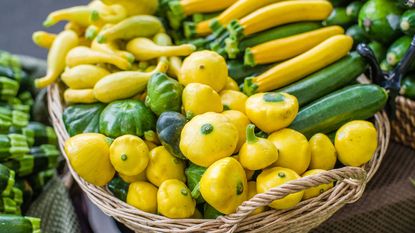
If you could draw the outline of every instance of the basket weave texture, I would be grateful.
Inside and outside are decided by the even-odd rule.
[[[143,212],[114,197],[105,187],[99,187],[88,183],[78,176],[67,161],[73,177],[90,199],[94,203],[105,213],[137,232],[257,232],[306,232],[318,226],[346,204],[356,202],[363,193],[367,182],[371,179],[378,169],[389,144],[390,130],[389,121],[385,112],[375,114],[375,124],[378,131],[378,139],[379,145],[372,159],[362,167],[345,167],[324,172],[319,174],[298,179],[272,189],[265,193],[259,194],[239,206],[236,213],[220,217],[214,220],[202,219],[170,219],[163,216]],[[333,181],[337,182],[334,187],[315,198],[300,202],[297,206],[288,210],[271,210],[252,216],[248,215],[258,207],[269,205],[274,200],[282,198],[292,193],[325,183],[329,183]],[[58,86],[54,84],[48,88],[48,98],[49,110],[55,130],[58,136],[60,149],[68,161],[63,149],[65,140],[69,137],[62,120],[63,106]]]
[[[398,96],[396,100],[396,119],[393,120],[391,125],[392,127],[392,137],[394,141],[398,142],[415,149],[415,101],[409,99],[402,96]]]

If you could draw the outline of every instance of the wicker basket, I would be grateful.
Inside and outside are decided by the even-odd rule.
[[[151,214],[141,211],[116,198],[104,187],[98,187],[88,183],[76,174],[69,165],[74,178],[87,195],[103,212],[121,222],[136,232],[241,232],[245,231],[256,232],[306,232],[319,225],[347,203],[353,203],[361,197],[367,183],[376,172],[387,149],[390,133],[389,121],[385,113],[377,113],[375,117],[375,124],[378,130],[379,147],[371,160],[361,168],[353,167],[346,167],[325,172],[293,181],[272,189],[265,193],[259,194],[239,206],[236,213],[220,217],[214,220],[200,219],[170,219],[159,215]],[[302,202],[292,209],[280,211],[271,210],[252,216],[248,215],[259,206],[266,206],[274,200],[279,199],[287,195],[319,184],[332,182],[337,181],[335,187],[319,196]],[[62,121],[63,108],[58,86],[53,84],[49,89],[48,96],[49,109],[52,120],[59,139],[59,145],[64,155],[63,145],[65,140],[69,137]]]
[[[392,137],[394,141],[398,142],[415,149],[415,102],[409,99],[402,96],[398,96],[396,100],[396,118],[392,122]]]

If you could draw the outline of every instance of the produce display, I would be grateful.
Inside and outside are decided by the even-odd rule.
[[[48,16],[44,26],[49,26],[60,21],[67,21],[66,29],[55,35],[45,32],[34,32],[33,39],[35,43],[49,50],[47,75],[35,82],[36,87],[42,88],[56,82],[63,85],[63,98],[66,103],[62,118],[70,138],[65,142],[64,150],[74,171],[86,181],[97,186],[106,186],[115,196],[140,210],[170,218],[215,218],[221,215],[234,213],[242,203],[257,194],[297,179],[344,166],[362,166],[372,158],[378,145],[377,131],[372,121],[374,114],[383,109],[388,97],[384,89],[374,84],[359,84],[355,79],[368,69],[368,62],[353,50],[357,43],[379,39],[368,44],[380,58],[384,56],[383,43],[388,43],[400,34],[396,27],[384,28],[384,17],[391,12],[398,16],[405,11],[388,0],[370,0],[366,3],[354,2],[348,6],[334,5],[325,0],[271,1],[240,0],[236,1],[166,0],[157,1],[147,0],[100,1],[96,0],[86,5],[55,11]],[[330,183],[295,193],[274,201],[268,207],[258,208],[252,215],[271,209],[284,210],[294,207],[303,200],[313,198],[335,186]],[[388,60],[400,60],[402,41],[388,52]],[[369,11],[377,7],[383,9],[378,12]]]
[[[57,138],[53,128],[35,120],[42,119],[46,112],[41,92],[35,100],[32,77],[22,68],[20,58],[0,50],[0,198],[0,225],[3,232],[40,233],[40,219],[21,216],[26,213],[31,203],[42,191],[47,182],[54,176],[56,167],[59,161],[60,153],[57,147]]]

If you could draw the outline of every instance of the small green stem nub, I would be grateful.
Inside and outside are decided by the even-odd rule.
[[[251,124],[249,124],[246,128],[246,142],[249,144],[257,142],[258,140],[257,136],[255,134],[255,125]]]
[[[128,160],[127,159],[127,155],[126,154],[122,154],[121,156],[121,160],[124,161]]]
[[[284,101],[285,97],[282,94],[278,93],[265,93],[263,97],[263,100],[266,102],[280,102]]]
[[[191,193],[191,195],[193,199],[197,199],[199,198],[201,193],[200,192],[200,183],[198,182],[196,186],[194,188]]]
[[[214,129],[213,125],[209,123],[202,125],[201,128],[201,132],[202,134],[207,135],[211,133]]]
[[[236,193],[237,195],[241,195],[243,193],[244,189],[243,183],[242,182],[238,182],[236,188]]]
[[[248,48],[245,50],[244,61],[244,65],[248,66],[253,67],[256,65],[253,53],[252,53],[250,48]]]
[[[100,15],[98,11],[96,10],[94,10],[91,12],[90,19],[93,23],[94,22],[98,21],[100,19]]]
[[[249,96],[250,96],[256,93],[257,89],[258,89],[258,85],[253,82],[253,78],[255,77],[248,77],[247,79],[246,77],[244,81],[243,92]]]

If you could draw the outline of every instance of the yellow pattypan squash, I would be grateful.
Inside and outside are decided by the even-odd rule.
[[[230,122],[234,124],[235,125],[237,129],[239,134],[239,138],[237,146],[234,152],[235,153],[237,153],[245,142],[246,140],[246,128],[249,124],[250,122],[247,116],[241,112],[240,111],[232,110],[228,110],[221,113],[226,116]]]
[[[115,170],[110,161],[110,148],[111,140],[104,135],[95,133],[87,133],[83,134],[80,134],[70,138],[65,143],[64,149],[72,167],[77,173],[81,177],[88,182],[95,185],[100,186],[106,185],[113,177],[115,173]]]
[[[263,169],[269,166],[274,163],[278,160],[278,151],[274,144],[268,140],[263,138],[256,137],[254,130],[255,130],[255,125],[251,124],[247,126],[246,131],[247,138],[246,142],[240,150],[239,155],[239,160],[243,167],[249,170],[258,170]]]
[[[186,86],[191,83],[200,83],[205,84],[210,86],[217,92],[222,90],[226,84],[228,76],[228,70],[226,62],[224,58],[216,52],[210,51],[204,50],[206,51],[199,51],[193,53],[184,60],[180,70],[179,81],[182,85]]]
[[[172,155],[166,150],[164,146],[159,146],[150,151],[149,155],[150,159],[146,172],[147,179],[153,184],[159,187],[163,181],[170,179],[177,179],[185,182],[186,180],[184,169],[185,169],[185,165],[184,161],[177,158]]]
[[[200,191],[205,201],[210,205],[220,212],[226,214],[230,214],[235,212],[238,206],[248,198],[248,186],[245,171],[238,161],[231,157],[227,157],[219,160],[212,164],[204,173],[200,181]]]
[[[310,138],[309,142],[311,153],[311,159],[309,169],[318,169],[329,170],[334,168],[337,159],[336,150],[334,146],[329,137],[321,133],[317,133]]]
[[[157,189],[153,184],[146,182],[140,181],[129,184],[129,187],[126,200],[127,203],[141,210],[146,212],[155,214],[157,211]]]
[[[257,189],[258,193],[264,193],[272,188],[276,187],[293,180],[301,178],[296,172],[290,169],[286,168],[278,167],[266,169],[257,177]],[[301,200],[305,191],[301,191],[296,193],[290,194],[283,198],[273,201],[269,206],[275,209],[286,209],[291,208],[298,204]]]
[[[343,164],[347,166],[360,166],[367,162],[371,159],[375,152],[378,144],[377,137],[377,130],[371,122],[366,121],[356,120],[345,124],[336,132],[335,143],[335,147],[337,151],[339,161]]]
[[[248,117],[258,128],[267,133],[271,133],[286,127],[290,125],[295,118],[298,112],[299,108],[297,98],[291,95],[284,93],[259,93],[249,97],[246,102],[246,108],[245,110]]]
[[[191,192],[188,188],[182,181],[175,179],[171,179],[165,181],[161,184],[157,193],[158,212],[163,215],[170,218],[188,218],[192,216],[195,212],[196,200],[192,199]]]
[[[117,172],[121,173],[128,176],[134,176],[144,171],[147,166],[149,159],[149,151],[147,146],[144,141],[140,138],[136,136],[132,135],[123,135],[123,136],[116,138],[113,142],[110,147],[110,156],[111,162]]]
[[[241,112],[245,114],[245,105],[246,101],[248,98],[246,95],[239,91],[229,90],[224,90],[219,93],[221,97],[222,103],[223,105],[225,110],[236,110]]]
[[[238,131],[234,124],[229,121],[224,115],[217,113],[213,113],[209,112],[195,117],[186,124],[181,132],[180,145],[180,149],[185,157],[195,164],[206,168],[219,159],[230,156],[234,152],[238,142]]]
[[[328,190],[334,186],[334,183],[332,182],[328,184],[322,184],[318,186],[307,189],[304,191],[303,200],[304,200],[315,197]],[[305,172],[302,176],[303,177],[314,175],[325,171],[326,170],[318,169],[313,169]]]
[[[208,85],[196,83],[193,83],[186,86],[183,91],[182,96],[182,101],[183,105],[187,118],[191,118],[197,115],[202,114],[208,112],[217,112],[219,113],[223,111],[223,106],[219,94],[215,91]]]
[[[277,161],[274,165],[282,167],[289,168],[300,174],[305,172],[309,166],[311,158],[311,153],[310,149],[309,144],[305,136],[298,132],[294,130],[290,129],[283,129],[269,135],[268,140],[272,142],[275,145],[279,152],[279,157]]]

